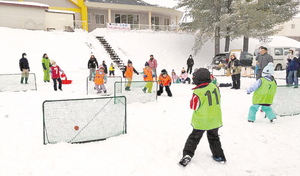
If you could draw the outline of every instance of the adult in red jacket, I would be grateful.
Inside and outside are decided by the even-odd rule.
[[[57,91],[57,82],[59,82],[59,87],[58,85],[59,90],[63,91],[62,90],[62,82],[60,76],[60,72],[64,73],[63,69],[62,71],[61,69],[57,64],[56,66],[56,62],[54,60],[50,63],[52,63],[52,66],[50,68],[51,77],[53,81],[54,85],[54,90]]]
[[[156,68],[157,70],[157,60],[155,59],[154,58],[152,54],[150,56],[149,62],[148,60],[149,66],[152,70],[154,74],[154,77],[157,77]]]
[[[131,90],[130,87],[132,82],[133,72],[135,72],[138,76],[139,74],[134,68],[132,65],[132,61],[128,60],[128,62],[127,66],[126,66],[124,71],[123,72],[123,77],[126,78],[127,78],[128,82],[125,88],[126,91],[130,91]]]
[[[159,89],[157,93],[157,96],[160,96],[163,92],[163,88],[164,86],[169,97],[172,97],[172,94],[170,88],[171,84],[171,80],[172,81],[170,76],[168,75],[166,70],[164,68],[161,72],[161,73],[159,77]]]

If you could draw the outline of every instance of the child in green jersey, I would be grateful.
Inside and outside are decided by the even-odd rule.
[[[190,162],[199,143],[205,131],[206,131],[213,159],[219,162],[227,162],[223,152],[221,145],[220,139],[218,134],[218,130],[222,125],[222,119],[220,93],[218,88],[215,84],[211,83],[211,79],[210,72],[205,68],[201,68],[193,74],[193,81],[197,86],[192,90],[194,90],[192,98],[190,102],[190,108],[194,110],[191,123],[193,127],[193,131],[189,136],[185,144],[183,151],[183,157],[179,162],[182,166],[186,166]]]
[[[250,107],[248,117],[248,122],[254,122],[256,118],[255,115],[261,105],[261,110],[265,112],[270,122],[273,122],[273,119],[276,119],[276,116],[271,107],[277,88],[277,84],[273,76],[274,72],[274,67],[272,62],[271,62],[263,69],[262,73],[262,77],[257,80],[256,81],[256,82],[247,89],[247,94],[250,94],[251,92],[255,92],[252,99],[253,105]]]

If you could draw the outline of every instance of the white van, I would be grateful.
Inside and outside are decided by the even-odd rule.
[[[286,66],[285,59],[291,48],[295,51],[295,56],[298,56],[299,52],[298,48],[296,48],[292,46],[289,47],[285,46],[274,46],[262,45],[258,45],[256,48],[254,53],[255,59],[252,60],[256,61],[256,58],[259,52],[259,46],[262,46],[267,47],[268,51],[266,52],[269,54],[273,57],[275,70],[281,70],[286,69]],[[255,65],[254,63],[253,65]]]

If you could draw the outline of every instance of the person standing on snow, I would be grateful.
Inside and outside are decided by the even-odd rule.
[[[267,66],[269,62],[273,62],[273,57],[267,53],[267,48],[263,46],[259,47],[261,48],[260,51],[260,55],[257,56],[258,67],[257,71],[256,78],[257,79],[261,78],[262,74],[262,70],[263,70],[265,66]]]
[[[126,91],[130,91],[131,90],[130,87],[132,82],[133,72],[135,72],[138,76],[139,74],[134,68],[132,65],[132,61],[128,60],[128,62],[127,66],[126,66],[124,71],[123,72],[123,77],[126,78],[127,78],[128,82],[125,88]]]
[[[180,165],[185,166],[190,162],[194,155],[197,147],[205,131],[207,132],[207,136],[213,159],[218,162],[226,162],[226,160],[221,144],[218,132],[219,128],[223,125],[222,122],[221,104],[220,93],[218,88],[215,84],[211,83],[211,79],[210,72],[205,68],[201,68],[193,74],[193,81],[196,85],[194,89],[192,98],[190,102],[190,108],[194,110],[191,122],[193,129],[186,142],[183,151],[183,156],[179,163]]]
[[[273,122],[273,119],[276,119],[276,116],[271,107],[277,89],[277,85],[276,81],[273,76],[274,72],[274,67],[272,62],[271,62],[263,69],[262,74],[263,77],[259,78],[256,82],[247,89],[247,94],[254,92],[254,94],[252,100],[253,105],[250,107],[248,115],[248,122],[254,122],[256,118],[256,113],[261,105],[261,110],[267,114],[265,115],[269,118],[270,122]]]
[[[240,89],[240,85],[241,69],[241,64],[240,62],[236,57],[234,53],[232,53],[230,57],[230,60],[228,64],[228,67],[230,71],[233,83],[233,85],[232,89]]]
[[[88,68],[90,71],[89,77],[89,81],[93,80],[92,79],[93,74],[95,71],[97,67],[98,69],[98,64],[97,60],[94,55],[91,55],[91,56],[88,62]]]
[[[49,59],[46,53],[43,55],[42,63],[44,74],[44,82],[50,82],[50,70],[51,64]]]
[[[106,61],[105,63],[104,59],[102,64],[104,68],[104,73],[107,74],[108,73],[107,68]]]
[[[187,61],[187,73],[190,74],[192,73],[192,68],[194,64],[194,59],[193,61],[192,55],[190,55]]]
[[[104,67],[103,66],[99,66],[101,67],[97,70],[96,71],[93,76],[94,84],[95,82],[95,87],[97,91],[98,94],[101,93],[102,89],[105,94],[107,92],[106,88],[104,84],[106,84],[107,80],[107,77],[104,71]]]
[[[54,90],[57,91],[57,82],[59,83],[59,87],[58,85],[59,90],[63,91],[62,90],[62,81],[60,77],[60,72],[64,73],[63,69],[62,71],[61,68],[57,65],[55,64],[57,63],[53,60],[51,61],[52,65],[50,68],[51,77],[53,81],[54,85]]]
[[[155,59],[154,58],[152,54],[150,56],[149,62],[148,60],[149,66],[152,70],[155,76],[156,81],[157,79],[157,72],[156,71],[157,67],[158,63],[157,65],[157,60]]]
[[[111,63],[111,65],[109,69],[109,76],[110,78],[112,74],[114,78],[115,76],[115,72],[114,74],[115,69],[113,63]]]
[[[143,77],[145,82],[147,82],[147,83],[143,89],[142,90],[145,94],[147,89],[148,89],[148,93],[151,93],[153,85],[153,79],[154,75],[151,68],[150,69],[149,64],[147,61],[145,64],[145,68],[143,70],[143,75],[144,73]]]
[[[171,83],[172,82],[171,77],[170,77],[165,69],[164,68],[161,72],[161,74],[160,74],[158,82],[159,82],[159,89],[157,93],[157,96],[160,96],[163,92],[163,87],[165,87],[165,89],[169,97],[172,97],[172,94],[170,89]]]
[[[20,71],[22,72],[21,81],[20,83],[23,84],[23,81],[25,77],[25,84],[28,84],[29,71],[30,71],[29,63],[26,56],[27,56],[25,52],[24,54],[23,52],[22,57],[19,61],[19,63]]]
[[[287,57],[288,65],[287,69],[288,71],[288,85],[291,86],[293,85],[293,81],[294,83],[294,88],[298,88],[298,74],[297,74],[299,67],[300,64],[298,59],[294,56],[293,50],[290,50],[289,57],[288,59]]]

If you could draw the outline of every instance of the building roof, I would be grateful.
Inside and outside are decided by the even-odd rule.
[[[149,6],[158,6],[156,5],[152,5],[143,1],[144,0],[88,0],[88,2],[106,3],[120,4],[129,5],[134,5]]]
[[[44,8],[48,9],[49,7],[49,5],[39,3],[31,2],[18,2],[4,1],[0,1],[0,4],[7,5],[22,6],[33,7]]]

